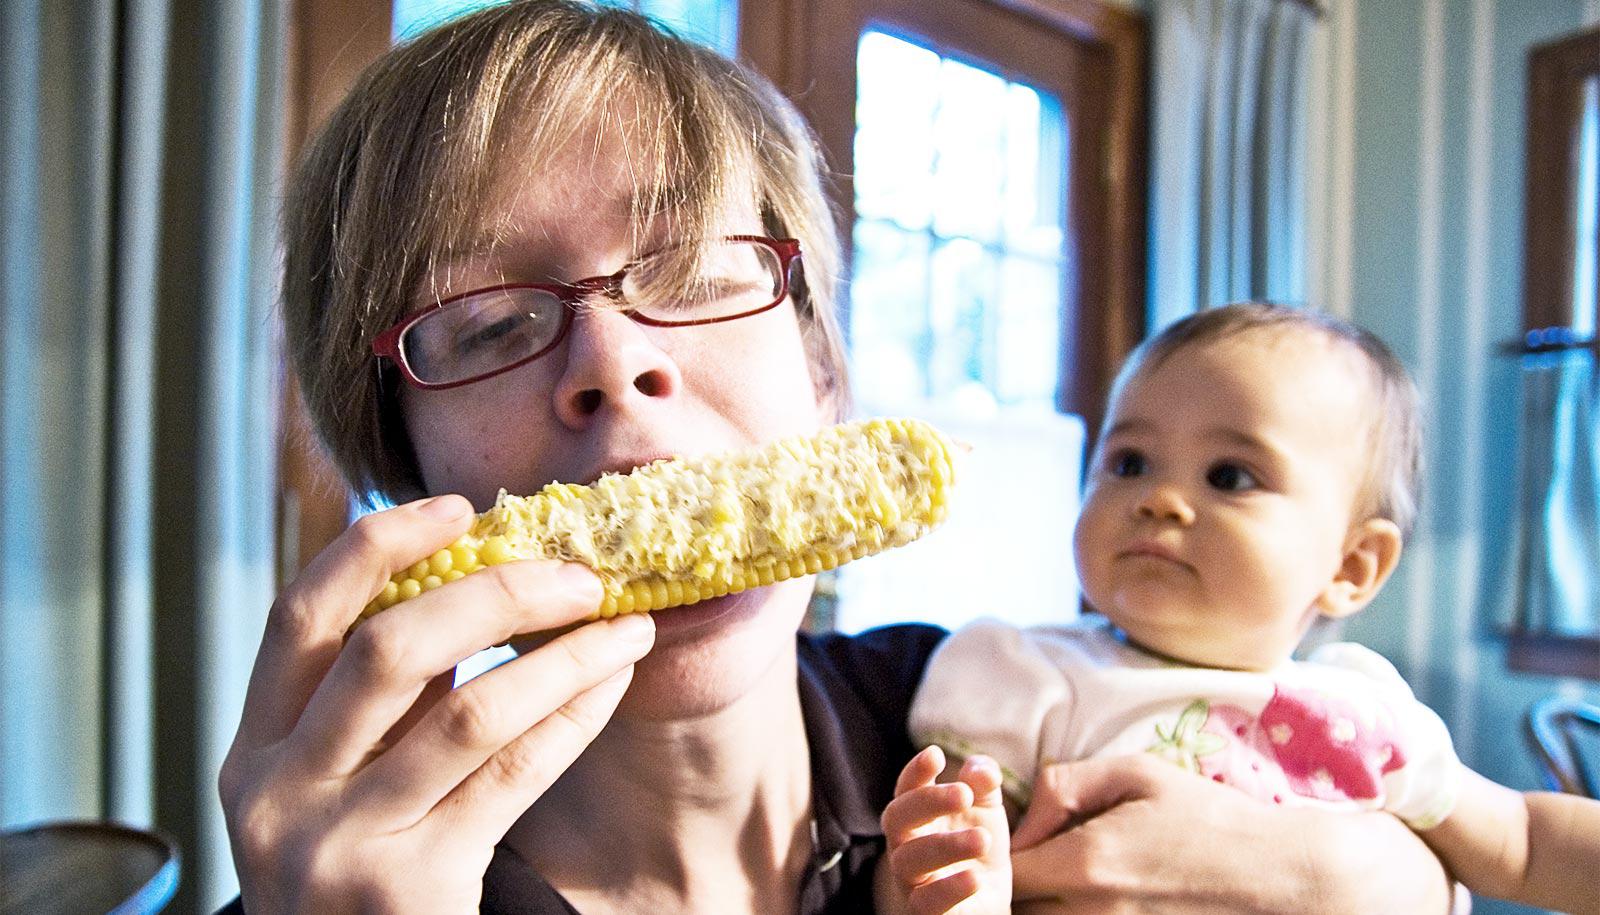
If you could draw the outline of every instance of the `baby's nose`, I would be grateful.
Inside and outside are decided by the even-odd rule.
[[[1174,522],[1181,525],[1187,525],[1193,522],[1194,518],[1193,508],[1178,488],[1169,484],[1158,483],[1149,487],[1138,506],[1138,515],[1153,520]]]

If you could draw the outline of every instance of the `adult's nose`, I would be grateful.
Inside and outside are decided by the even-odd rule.
[[[554,392],[557,418],[573,429],[581,429],[603,411],[626,411],[642,408],[652,401],[674,397],[683,383],[677,365],[651,338],[645,328],[619,312],[595,309],[574,316],[565,348],[565,362]]]

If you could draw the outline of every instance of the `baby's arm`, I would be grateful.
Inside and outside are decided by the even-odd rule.
[[[882,819],[888,850],[886,860],[880,864],[875,882],[877,911],[894,915],[935,915],[952,911],[968,915],[997,915],[1010,912],[1011,878],[1008,825],[1000,791],[1001,777],[997,763],[983,756],[967,758],[952,782],[936,782],[945,767],[944,753],[936,745],[927,747],[906,765],[897,782],[894,799],[886,807]]]
[[[1501,786],[1470,771],[1464,771],[1458,803],[1452,813],[1439,825],[1420,834],[1455,876],[1475,893],[1569,913],[1600,913],[1600,885],[1596,885],[1593,868],[1600,859],[1600,802],[1571,795],[1540,792],[1523,793]]]

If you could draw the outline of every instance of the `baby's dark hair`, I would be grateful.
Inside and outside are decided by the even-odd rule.
[[[1114,390],[1120,390],[1132,377],[1154,368],[1181,350],[1251,332],[1316,333],[1361,353],[1371,370],[1371,389],[1377,409],[1370,430],[1373,459],[1368,469],[1362,508],[1369,517],[1383,517],[1395,523],[1405,537],[1410,535],[1418,513],[1422,457],[1419,395],[1414,381],[1394,353],[1375,334],[1340,318],[1317,310],[1263,302],[1246,302],[1202,310],[1173,323],[1139,345],[1129,357],[1118,376]]]

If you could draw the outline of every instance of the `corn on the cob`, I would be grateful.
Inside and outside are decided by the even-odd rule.
[[[606,474],[591,485],[552,483],[530,498],[501,493],[494,506],[479,516],[470,531],[448,548],[397,573],[362,613],[362,618],[482,568],[517,559],[544,558],[581,562],[594,570],[604,585],[604,601],[590,619],[674,607],[818,572],[916,539],[943,521],[954,474],[954,450],[949,439],[926,422],[878,418],[831,426],[812,436],[780,440],[760,448],[702,457],[658,461],[625,474]]]

